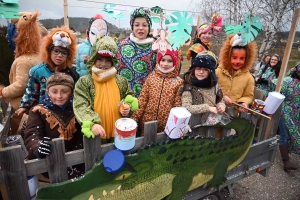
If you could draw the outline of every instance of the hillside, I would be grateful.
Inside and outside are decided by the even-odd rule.
[[[83,33],[87,30],[89,18],[77,17],[70,17],[69,20],[69,24],[70,28],[72,28],[76,31]],[[59,27],[63,25],[64,25],[64,19],[62,18],[60,19],[47,19],[39,20],[47,29],[51,29],[55,27]],[[120,29],[114,25],[110,24],[112,23],[107,22],[108,28],[108,30],[110,33],[115,32],[119,32],[123,29]]]

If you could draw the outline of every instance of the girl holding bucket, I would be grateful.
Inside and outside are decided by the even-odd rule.
[[[187,108],[187,110],[193,114],[203,114],[202,116],[201,123],[206,122],[210,113],[214,113],[215,114],[224,112],[226,107],[222,99],[223,95],[221,89],[217,83],[217,78],[215,73],[215,69],[217,65],[217,61],[216,57],[212,52],[208,51],[204,51],[200,53],[193,59],[191,67],[188,72],[184,73],[184,80],[185,82],[181,99],[182,101],[182,106]],[[215,102],[218,105],[216,106],[209,101]]]
[[[143,87],[140,95],[138,99],[139,103],[139,109],[135,111],[132,117],[135,121],[139,122],[142,131],[142,135],[144,135],[144,123],[149,121],[158,120],[158,132],[163,132],[166,125],[171,108],[181,106],[181,99],[180,95],[178,91],[183,82],[181,78],[177,76],[178,74],[179,66],[177,65],[178,61],[178,54],[176,51],[168,49],[165,54],[158,52],[158,63],[156,67],[155,72],[149,75]]]
[[[116,68],[114,67],[117,62],[116,56],[117,52],[117,45],[113,38],[106,36],[104,36],[93,45],[90,59],[88,60],[87,65],[88,75],[82,76],[76,84],[74,94],[74,112],[77,119],[81,124],[82,131],[85,136],[89,138],[91,137],[100,136],[102,140],[102,143],[108,143],[114,141],[115,122],[122,117],[126,117],[132,109],[134,107],[124,106],[118,106],[123,104],[120,102],[127,97],[134,94],[125,78],[117,74]]]

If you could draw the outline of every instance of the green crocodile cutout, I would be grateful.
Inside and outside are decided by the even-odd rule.
[[[150,199],[157,200],[165,198],[172,200],[181,199],[187,192],[203,185],[216,188],[220,187],[226,180],[224,176],[226,172],[239,164],[245,157],[251,145],[254,135],[254,125],[249,121],[243,118],[233,118],[231,122],[225,126],[221,125],[215,125],[212,127],[229,128],[235,129],[237,134],[220,139],[199,137],[195,138],[191,137],[185,137],[181,139],[161,141],[160,143],[145,146],[136,152],[126,156],[126,161],[124,167],[119,171],[115,173],[110,173],[105,170],[103,166],[102,161],[97,164],[81,178],[74,180],[69,180],[61,183],[44,185],[40,187],[37,192],[37,200],[51,199],[62,200],[66,199],[91,200],[117,200]],[[200,129],[206,129],[209,127],[200,127]]]

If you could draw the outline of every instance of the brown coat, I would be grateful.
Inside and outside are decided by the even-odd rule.
[[[162,132],[164,130],[171,108],[181,106],[181,97],[179,93],[179,87],[183,85],[183,80],[177,76],[179,68],[179,66],[177,66],[174,71],[167,74],[162,74],[156,67],[156,71],[148,76],[138,99],[139,101],[139,110],[135,111],[132,117],[135,121],[139,121],[139,125],[141,128],[142,132],[144,132],[144,123],[149,121],[158,120],[158,132]]]
[[[81,132],[81,128],[75,117],[72,106],[68,106],[67,108],[63,110],[58,107],[52,110],[46,105],[39,104],[31,109],[29,113],[27,124],[25,131],[25,145],[28,151],[28,159],[32,159],[36,158],[36,152],[39,146],[39,142],[45,137],[56,138],[64,138],[66,151],[70,151],[83,148],[83,136]]]
[[[37,54],[33,54],[31,55],[23,55],[16,58],[12,64],[9,76],[10,85],[4,88],[2,92],[3,93],[3,97],[9,99],[10,102],[13,108],[16,110],[18,109],[20,105],[20,101],[22,97],[25,92],[26,85],[28,81],[29,76],[28,74],[30,69],[34,66],[41,63],[42,61],[39,55]]]

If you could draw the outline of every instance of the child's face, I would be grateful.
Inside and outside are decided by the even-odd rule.
[[[202,80],[208,77],[209,75],[209,69],[200,67],[195,67],[195,76],[198,80]]]
[[[139,39],[146,39],[149,32],[149,25],[146,19],[147,18],[142,17],[138,17],[134,20],[133,27],[133,32],[134,36],[138,38]]]
[[[55,65],[62,65],[66,60],[68,56],[68,52],[65,48],[59,47],[54,47],[51,51],[51,59]]]
[[[162,57],[159,64],[162,69],[164,70],[168,70],[172,68],[173,68],[173,60],[171,56],[170,55],[166,55]]]
[[[243,49],[236,49],[232,52],[230,60],[231,61],[231,65],[234,70],[237,70],[243,67],[245,63],[246,57],[246,51]]]
[[[49,88],[47,92],[50,97],[50,99],[52,102],[52,103],[57,105],[58,106],[62,106],[66,105],[69,101],[71,96],[73,95],[73,91],[69,86],[63,85],[54,85]]]
[[[210,31],[201,34],[200,36],[200,40],[205,43],[206,43],[210,42],[212,35],[213,35],[212,30],[208,30]]]
[[[111,58],[107,57],[101,57],[97,59],[95,64],[98,69],[103,69],[103,70],[111,68],[112,66]]]

